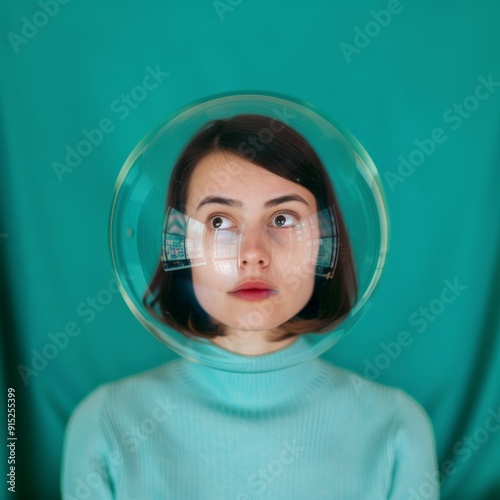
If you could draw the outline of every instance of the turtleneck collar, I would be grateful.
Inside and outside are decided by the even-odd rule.
[[[226,356],[235,367],[242,362],[251,364],[253,369],[251,373],[243,373],[235,371],[226,371],[192,362],[184,362],[183,379],[194,389],[201,392],[208,399],[236,406],[242,406],[256,408],[266,406],[288,400],[292,397],[303,394],[303,390],[311,389],[317,381],[321,363],[316,359],[299,362],[295,365],[280,369],[272,368],[278,366],[283,366],[283,359],[291,360],[302,353],[310,345],[304,337],[299,337],[294,342],[279,350],[268,354],[257,356],[247,356],[231,353]]]

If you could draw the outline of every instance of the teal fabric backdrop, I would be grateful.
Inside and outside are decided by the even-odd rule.
[[[499,339],[500,251],[500,4],[491,0],[432,2],[428,0],[274,1],[257,0],[108,2],[64,0],[4,2],[1,19],[1,204],[0,237],[2,293],[1,309],[3,382],[17,392],[16,490],[22,499],[57,499],[63,428],[75,405],[97,385],[156,366],[176,356],[141,328],[114,287],[108,239],[108,226],[115,179],[129,152],[149,129],[177,108],[218,93],[248,90],[284,93],[310,102],[345,125],[364,145],[379,168],[386,191],[391,227],[390,252],[385,270],[368,312],[350,335],[322,357],[382,383],[404,389],[425,407],[435,425],[443,499],[500,499],[500,344]],[[7,389],[2,394],[2,429],[6,429]],[[80,145],[81,158],[72,152],[89,135],[90,149]],[[7,458],[2,459],[2,478],[7,472]],[[10,494],[4,481],[1,494]]]

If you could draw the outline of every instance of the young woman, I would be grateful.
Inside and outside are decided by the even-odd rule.
[[[252,373],[228,372],[179,359],[148,372],[97,389],[78,407],[69,424],[64,457],[62,485],[64,498],[173,499],[379,499],[424,498],[438,498],[434,444],[430,422],[421,408],[402,392],[375,384],[316,358],[281,370]],[[304,350],[307,334],[329,331],[346,317],[356,301],[357,285],[348,237],[330,181],[321,161],[304,138],[286,124],[264,115],[241,115],[209,123],[197,133],[183,151],[173,171],[168,192],[162,258],[143,300],[152,315],[194,341],[210,342],[214,349],[223,349],[235,364],[249,360],[269,366]]]
[[[165,248],[163,261],[159,265],[144,300],[154,315],[160,316],[169,326],[188,335],[210,338],[217,344],[231,346],[230,350],[246,354],[263,354],[287,345],[300,333],[325,331],[348,314],[356,299],[357,286],[348,236],[328,175],[316,153],[297,132],[277,120],[255,115],[240,115],[230,119],[213,122],[197,134],[186,147],[173,170],[167,198],[167,214],[183,214],[191,222],[185,226],[204,239],[198,246],[206,262],[201,266],[195,257],[187,266],[188,259],[168,258],[169,248]],[[171,235],[168,240],[175,250],[178,244]],[[321,264],[317,261],[320,247],[322,252]],[[196,244],[196,239],[186,234],[188,240]]]

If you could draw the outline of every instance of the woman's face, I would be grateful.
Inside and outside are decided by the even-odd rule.
[[[296,315],[308,302],[313,292],[318,240],[316,199],[309,190],[236,156],[221,153],[210,155],[201,160],[195,168],[189,181],[186,214],[204,225],[203,246],[205,264],[192,267],[192,280],[196,297],[200,305],[213,319],[231,329],[246,331],[267,331],[281,325]]]

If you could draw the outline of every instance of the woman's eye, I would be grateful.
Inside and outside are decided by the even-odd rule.
[[[220,216],[213,216],[209,221],[210,225],[213,230],[225,230],[230,229],[233,225],[232,221],[226,217]]]
[[[273,216],[271,223],[272,227],[290,227],[296,224],[296,219],[293,215],[284,213]]]

